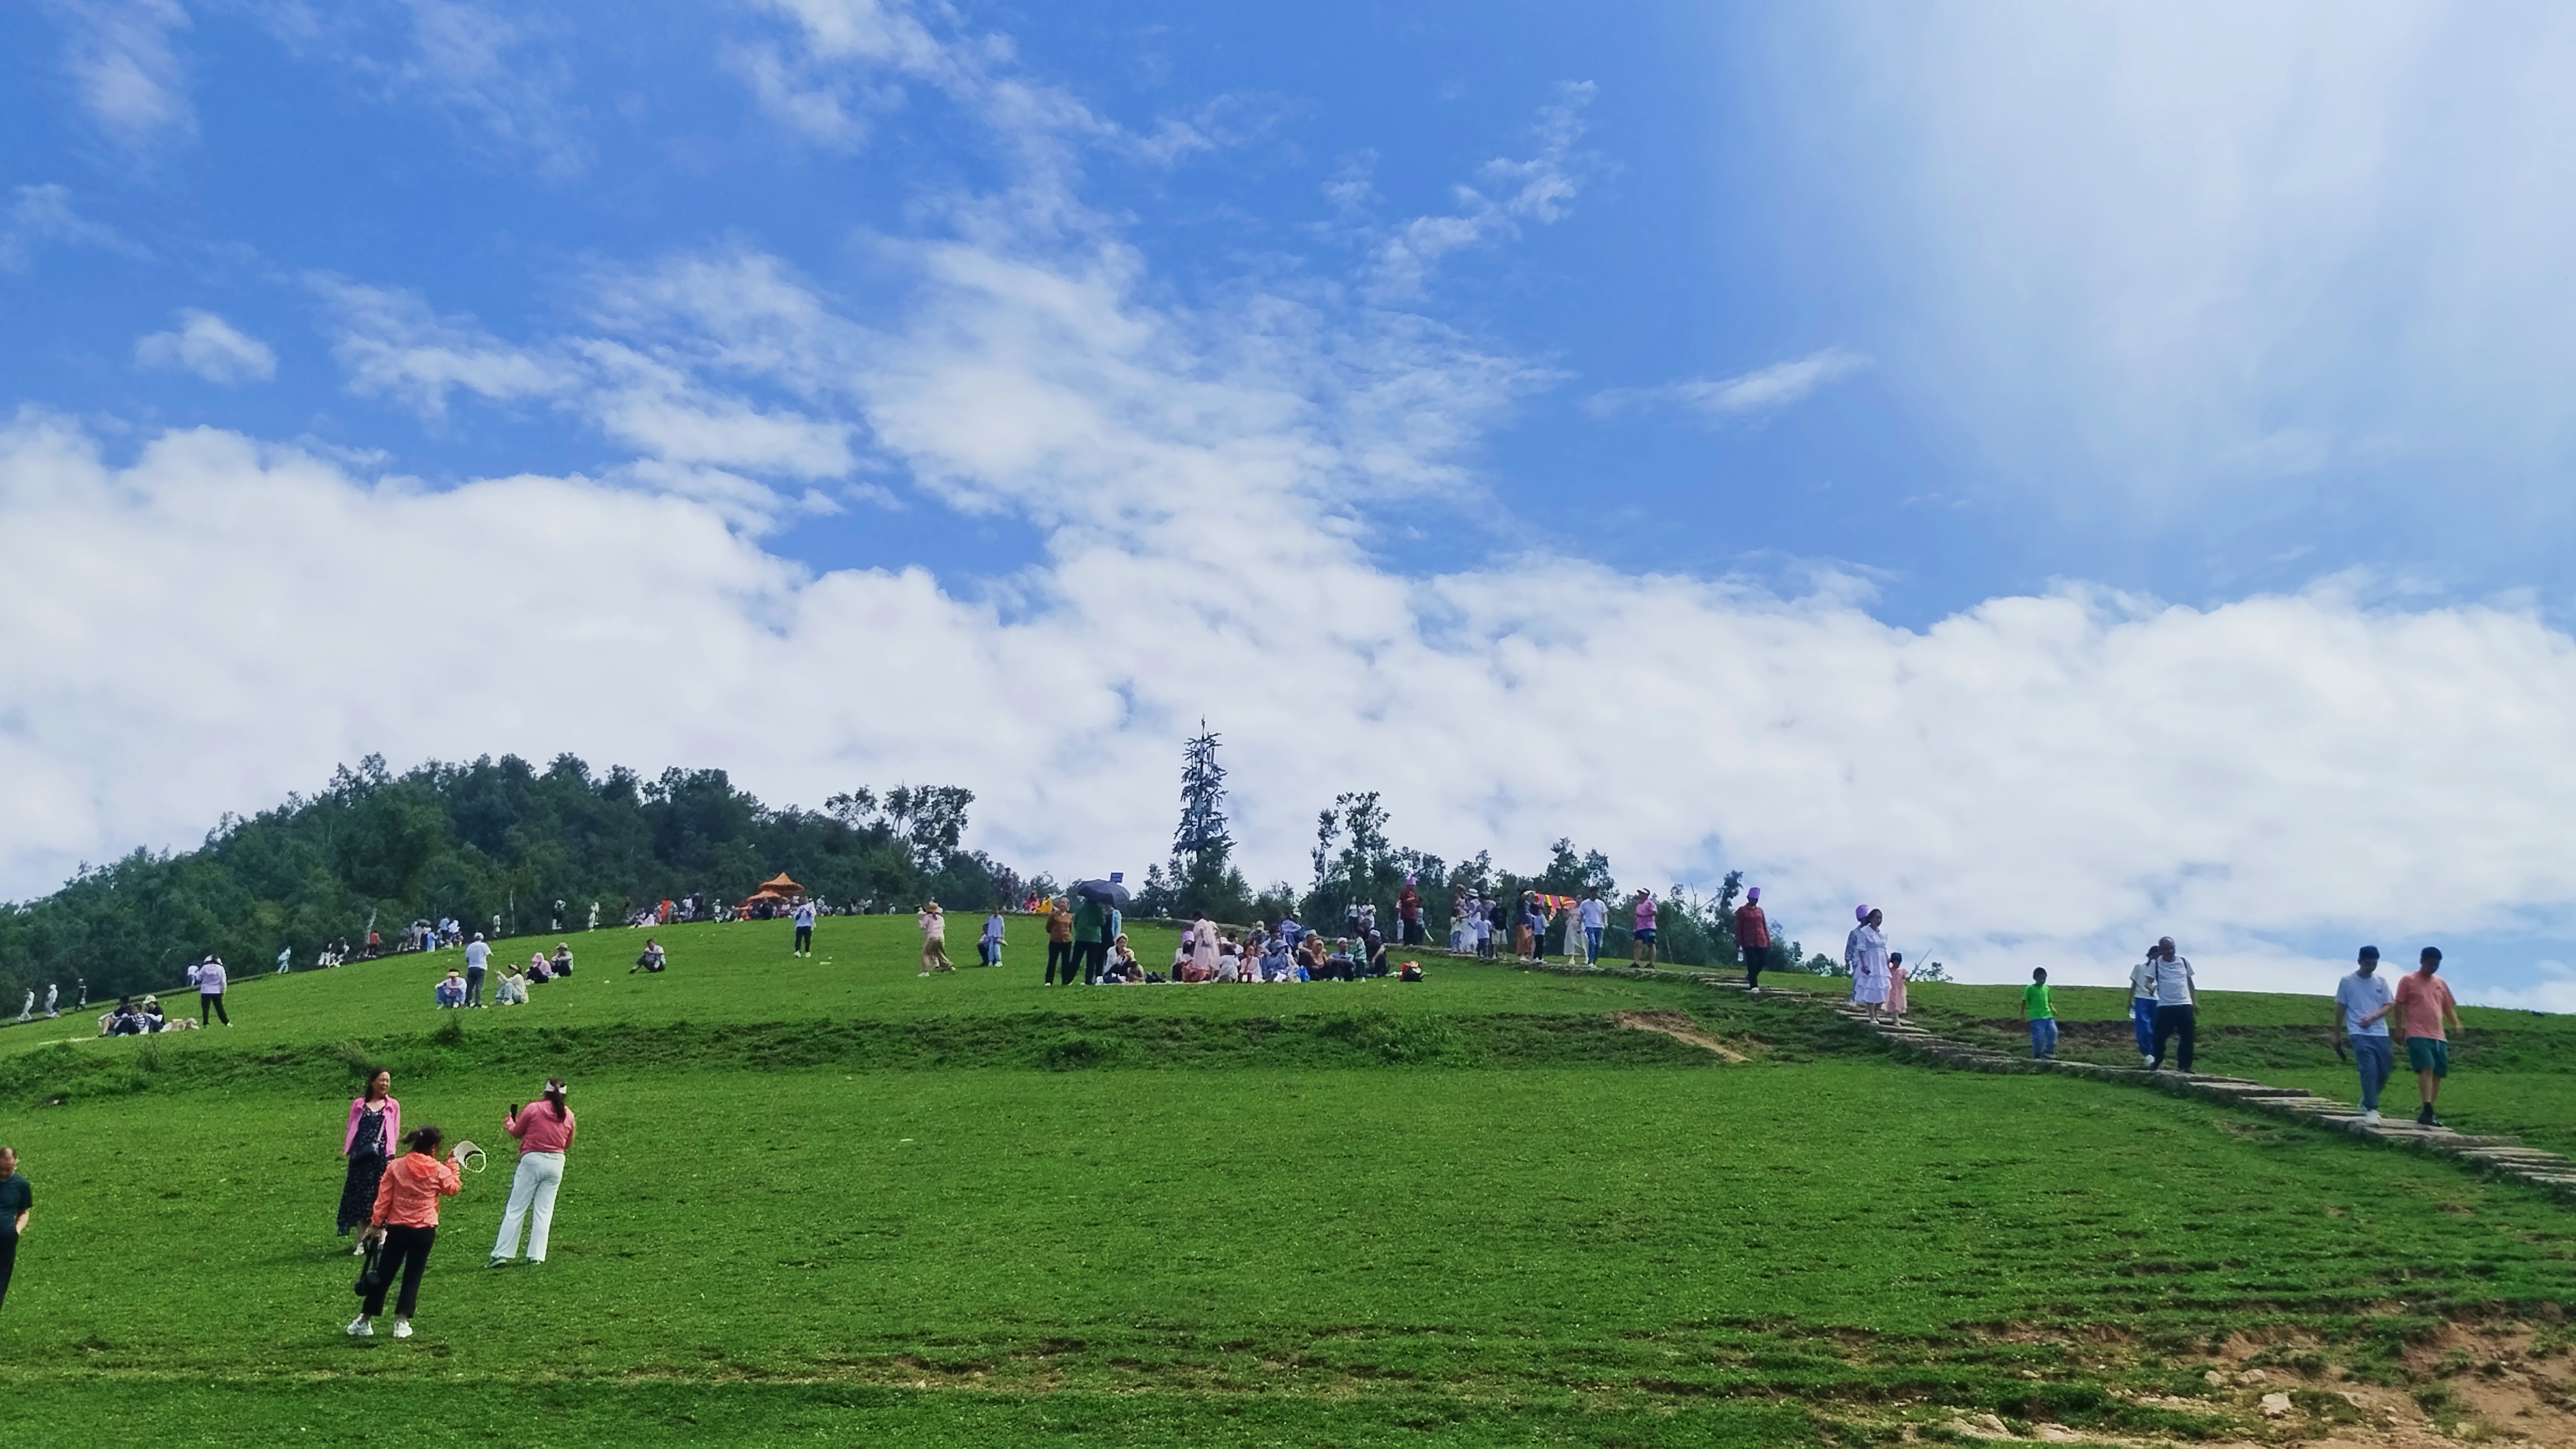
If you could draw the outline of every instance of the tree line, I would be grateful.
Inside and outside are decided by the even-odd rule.
[[[373,754],[354,768],[340,767],[324,790],[246,818],[226,816],[193,851],[137,851],[108,865],[83,868],[53,895],[0,908],[0,999],[15,1005],[22,991],[58,984],[67,1008],[84,983],[92,1000],[172,988],[185,965],[214,950],[237,975],[266,970],[282,947],[304,968],[327,942],[362,945],[371,920],[390,943],[408,922],[452,917],[483,931],[499,916],[505,933],[548,930],[560,899],[566,928],[584,924],[595,901],[604,925],[666,898],[740,899],[779,871],[833,903],[908,909],[926,898],[977,911],[1052,883],[1027,881],[981,852],[960,847],[974,794],[959,786],[898,786],[882,793],[863,787],[830,797],[822,810],[771,807],[731,784],[724,770],[667,770],[652,780],[622,766],[600,773],[568,754],[540,770],[516,756],[424,765],[396,776]]]

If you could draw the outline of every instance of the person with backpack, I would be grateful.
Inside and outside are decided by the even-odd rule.
[[[527,1261],[532,1264],[545,1262],[553,1213],[564,1170],[564,1159],[578,1126],[566,1103],[569,1088],[561,1077],[547,1078],[538,1101],[523,1109],[514,1104],[504,1116],[504,1129],[521,1143],[518,1162],[489,1265],[497,1267],[512,1260],[519,1251],[522,1226],[525,1221]]]
[[[398,1274],[401,1286],[395,1304],[394,1338],[412,1337],[411,1317],[416,1308],[419,1287],[436,1234],[440,1198],[461,1192],[460,1162],[472,1144],[461,1142],[445,1161],[437,1155],[444,1141],[442,1128],[427,1124],[405,1136],[406,1154],[387,1166],[381,1178],[365,1246],[370,1250],[368,1265],[358,1281],[363,1311],[346,1327],[350,1336],[372,1336],[373,1319],[384,1312],[386,1298]]]

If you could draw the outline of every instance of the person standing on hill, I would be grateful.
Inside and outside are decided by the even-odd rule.
[[[223,1000],[227,982],[225,970],[218,956],[210,951],[203,960],[188,972],[188,979],[197,989],[200,999],[200,1027],[209,1025],[209,1013],[229,1028],[230,1022]]]
[[[504,1129],[521,1144],[518,1162],[489,1265],[498,1267],[518,1255],[523,1219],[526,1224],[526,1253],[529,1264],[545,1262],[553,1213],[564,1170],[565,1155],[574,1138],[577,1124],[565,1101],[569,1091],[562,1077],[549,1077],[541,1091],[540,1103],[531,1103],[523,1110],[514,1104],[505,1115]]]
[[[2150,1070],[2162,1070],[2169,1041],[2179,1035],[2178,1069],[2187,1074],[2193,1070],[2196,1032],[2196,986],[2190,961],[2179,956],[2172,937],[2161,937],[2149,959],[2149,980],[2157,1000],[2152,1054],[2148,1064]]]
[[[1887,994],[1887,947],[1880,929],[1884,922],[1883,912],[1862,904],[1856,908],[1856,926],[1847,936],[1844,963],[1852,980],[1851,999],[1854,1004],[1868,1006],[1872,1021],[1876,1020],[1883,1009]]]
[[[2055,1056],[2058,1029],[2052,1006],[2045,968],[2033,968],[2032,984],[2023,989],[2021,1007],[2029,1031],[2032,1057],[2037,1060]]]
[[[1046,926],[1048,949],[1042,985],[1075,984],[1076,952],[1074,942],[1075,914],[1067,898],[1057,897],[1048,904]]]
[[[13,1147],[0,1146],[0,1305],[4,1305],[13,1272],[18,1246],[31,1214],[33,1189],[20,1171],[17,1155]]]
[[[1586,892],[1578,908],[1584,942],[1584,965],[1597,963],[1607,922],[1607,908],[1597,889]]]
[[[1749,991],[1757,992],[1760,974],[1768,964],[1771,944],[1769,924],[1760,904],[1761,888],[1757,885],[1748,890],[1745,902],[1734,914],[1735,936]]]
[[[291,946],[282,946],[275,959],[275,970],[273,974],[288,974],[291,969]]]
[[[2142,1067],[2151,1067],[2155,1059],[2154,1040],[2157,999],[2154,981],[2154,966],[2160,948],[2151,947],[2144,960],[2132,968],[2131,979],[2132,1024]]]
[[[813,930],[817,913],[815,903],[809,899],[800,903],[795,909],[793,917],[794,929],[792,956],[811,957]]]
[[[387,1293],[399,1271],[400,1283],[393,1337],[410,1338],[410,1318],[417,1304],[418,1289],[437,1230],[439,1198],[461,1192],[462,1182],[456,1162],[469,1144],[459,1143],[456,1154],[442,1162],[437,1155],[444,1139],[442,1130],[434,1125],[417,1128],[404,1139],[409,1151],[385,1169],[372,1212],[368,1245],[379,1250],[378,1264],[368,1277],[360,1315],[347,1326],[351,1336],[372,1336],[372,1319],[383,1312]]]
[[[490,950],[482,933],[477,932],[464,950],[466,991],[462,1005],[469,1007],[483,1007],[482,992]]]
[[[2393,1066],[2393,1048],[2387,1018],[2394,1000],[2390,983],[2376,975],[2380,954],[2374,945],[2364,945],[2358,952],[2355,971],[2338,981],[2335,996],[2333,1041],[2340,1052],[2348,1041],[2351,1057],[2359,1075],[2360,1101],[2365,1124],[2379,1122],[2378,1099]]]
[[[979,936],[978,946],[981,965],[998,968],[1002,963],[1002,952],[1005,941],[1006,922],[1002,911],[997,908],[989,912]]]
[[[1407,875],[1398,892],[1396,903],[1400,942],[1407,946],[1421,946],[1424,942],[1422,923],[1422,903],[1417,887],[1417,876]]]
[[[381,1178],[401,1138],[399,1102],[391,1095],[391,1072],[379,1068],[370,1073],[362,1093],[350,1103],[344,1134],[343,1154],[348,1164],[338,1209],[337,1232],[344,1237],[369,1220]],[[363,1238],[354,1251],[361,1254],[366,1250]]]
[[[2415,1120],[2421,1126],[2442,1126],[2434,1105],[2447,1071],[2447,1027],[2456,1028],[2461,1025],[2450,988],[2436,977],[2443,957],[2439,948],[2425,947],[2420,953],[2418,969],[2402,978],[2395,986],[2393,997],[2394,1009],[2403,1022],[2409,1066],[2416,1072],[2422,1104]]]
[[[941,906],[933,899],[924,903],[917,916],[917,925],[922,934],[921,975],[927,976],[935,972],[949,972],[955,969],[944,948],[945,918]]]
[[[1108,908],[1089,894],[1076,895],[1073,910],[1073,970],[1084,984],[1097,983],[1105,967],[1108,955],[1108,942],[1115,937],[1109,929]]]

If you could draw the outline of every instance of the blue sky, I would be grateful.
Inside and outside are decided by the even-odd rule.
[[[900,727],[867,698],[821,700],[810,740],[782,745],[723,712],[640,731],[615,685],[565,686],[547,662],[623,623],[542,596],[516,617],[556,642],[473,685],[558,706],[350,711],[292,664],[243,660],[309,728],[279,739],[242,709],[246,759],[150,797],[86,750],[96,689],[66,660],[7,710],[63,813],[8,842],[10,889],[310,782],[354,753],[635,752],[726,765],[790,799],[852,771],[970,776],[1001,806],[994,843],[1045,856],[1091,838],[1150,855],[1177,726],[1205,713],[1244,749],[1245,811],[1278,827],[1260,866],[1288,873],[1299,819],[1336,788],[1388,787],[1434,849],[1522,851],[1569,831],[1685,881],[1748,863],[1815,917],[1911,888],[1939,947],[1969,960],[2114,960],[2156,918],[2184,919],[2257,974],[2335,958],[2352,932],[2457,931],[2512,963],[2498,990],[2542,990],[2573,902],[2548,832],[2554,711],[2567,697],[2569,233],[2563,117],[2576,31],[2553,9],[1976,7],[1932,18],[1913,6],[912,6],[868,0],[622,7],[144,1],[0,13],[14,84],[0,89],[0,405],[18,409],[19,492],[96,488],[96,535],[148,552],[186,488],[260,490],[300,459],[333,473],[332,516],[399,509],[429,538],[513,487],[569,509],[549,550],[504,536],[465,570],[578,575],[565,544],[678,508],[715,534],[667,575],[711,580],[695,614],[811,660],[852,642],[795,623],[841,598],[925,658],[975,658],[949,686],[1021,710],[1029,658],[1090,657],[1092,696],[1061,727]],[[2305,864],[2365,831],[2401,879],[2437,880],[2437,840],[2502,813],[2466,887],[2421,910],[2385,881],[2309,889]],[[1943,869],[1955,851],[2055,872],[2072,839],[2155,837],[2062,884],[2096,919],[2015,906]],[[408,618],[335,648],[381,662],[474,656],[478,638]],[[249,531],[223,567],[290,575],[336,544],[305,521]],[[190,750],[188,710],[134,699],[112,711],[144,763]],[[1623,745],[1635,713],[1525,710],[1519,691],[1581,681],[1653,713],[1655,741]],[[1211,578],[1281,590],[1292,639],[1215,608]],[[1680,779],[1650,822],[1610,809],[1644,748]],[[1237,663],[1247,652],[1322,688],[1326,727]],[[2215,818],[2143,827],[2135,817],[2239,772],[2200,802]],[[1105,814],[1052,793],[1135,778]],[[259,618],[341,607],[322,579]],[[1438,757],[1460,727],[1487,746],[1473,770]]]

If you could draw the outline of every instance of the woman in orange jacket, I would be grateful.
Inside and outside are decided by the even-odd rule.
[[[385,1296],[398,1266],[401,1273],[400,1293],[395,1308],[394,1338],[411,1337],[410,1319],[438,1221],[439,1199],[462,1190],[458,1166],[473,1144],[463,1141],[445,1162],[437,1155],[444,1138],[441,1128],[431,1124],[414,1130],[403,1138],[409,1152],[384,1168],[372,1212],[367,1244],[380,1247],[381,1256],[370,1274],[361,1312],[346,1328],[351,1336],[370,1336],[373,1318],[383,1312]]]

